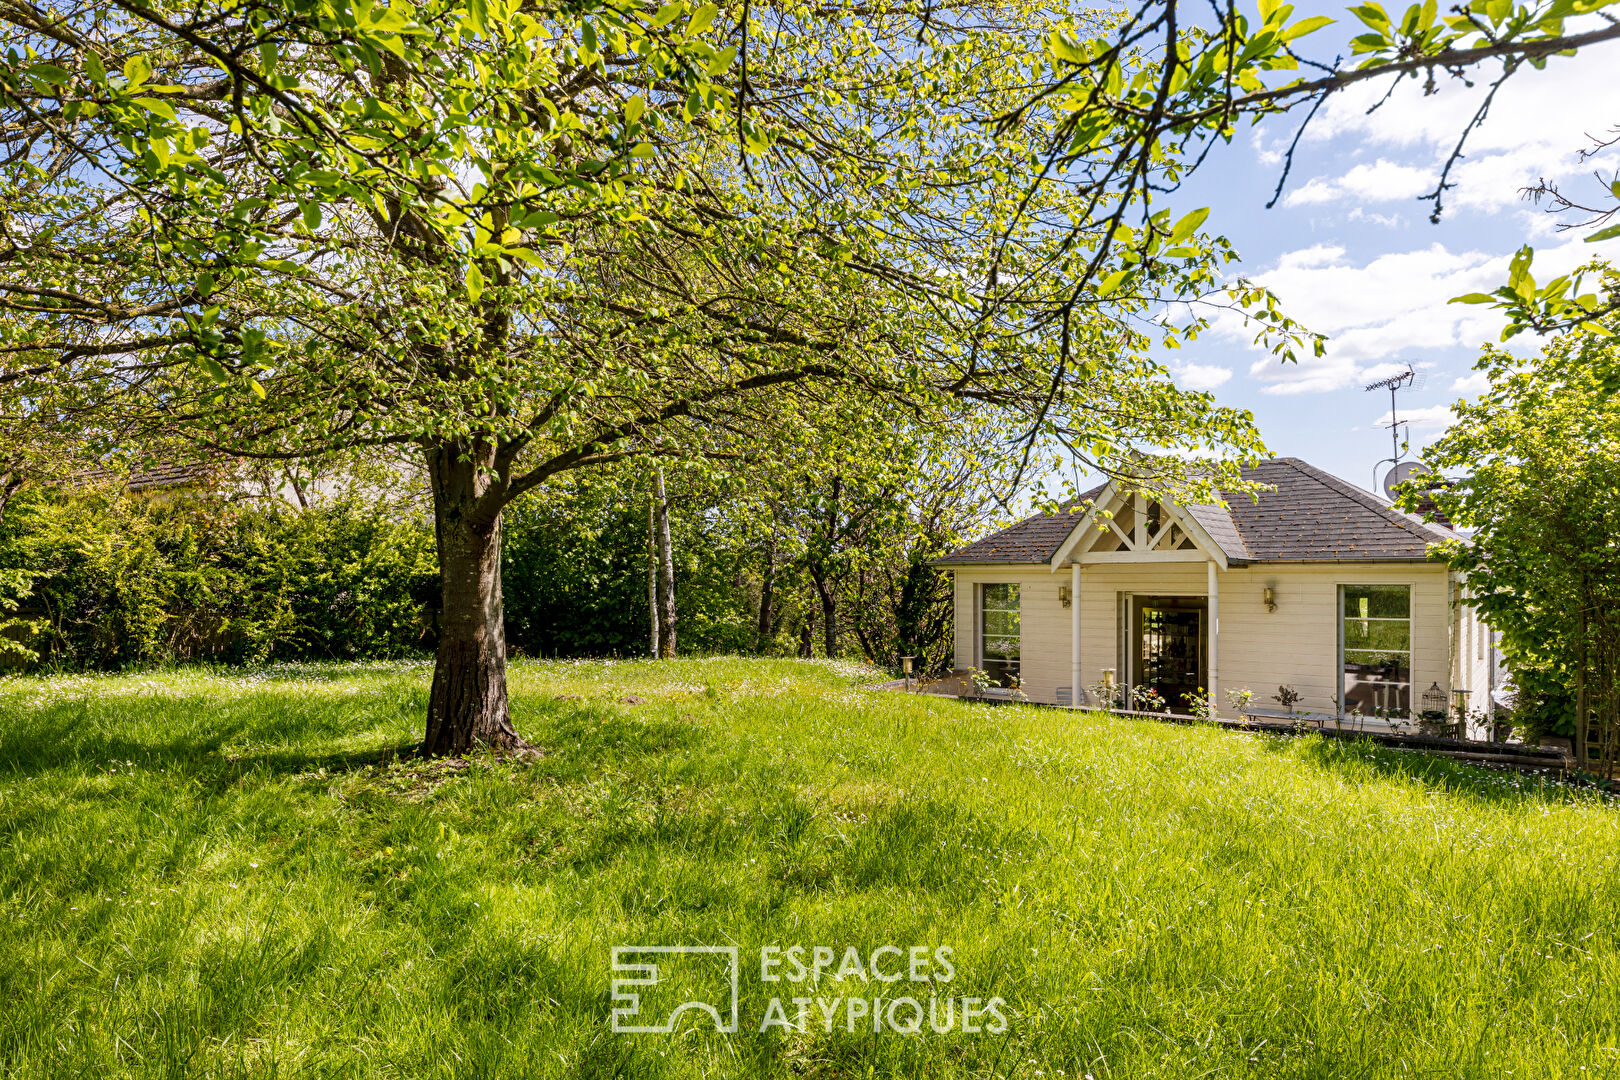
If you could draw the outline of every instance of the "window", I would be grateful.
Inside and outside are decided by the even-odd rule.
[[[1007,686],[1020,675],[1020,594],[1018,584],[984,584],[982,596],[981,652],[983,669],[994,678],[998,685]]]
[[[1341,634],[1341,700],[1344,710],[1372,714],[1409,715],[1411,706],[1411,638],[1409,586],[1347,586],[1340,586]]]

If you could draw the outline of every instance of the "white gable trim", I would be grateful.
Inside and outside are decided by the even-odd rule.
[[[1050,572],[1055,573],[1061,568],[1071,552],[1087,535],[1096,521],[1097,510],[1107,505],[1114,499],[1117,489],[1113,481],[1109,481],[1098,493],[1094,500],[1094,508],[1085,515],[1075,526],[1060,545],[1050,560]]]
[[[1097,528],[1098,512],[1116,502],[1121,495],[1112,480],[1095,497],[1095,505],[1067,535],[1050,560],[1049,571],[1055,574],[1069,559],[1081,563],[1213,562],[1222,570],[1228,569],[1228,555],[1198,522],[1172,502],[1160,500],[1161,522],[1159,530],[1152,537],[1146,534],[1145,516],[1146,498],[1135,495],[1135,518],[1130,536],[1116,525],[1111,517],[1102,519],[1110,531],[1132,550],[1093,553],[1089,550],[1104,531]],[[1154,548],[1173,525],[1179,526],[1195,545],[1196,551],[1159,551]]]

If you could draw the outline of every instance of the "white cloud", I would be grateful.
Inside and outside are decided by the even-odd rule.
[[[1398,408],[1397,415],[1401,423],[1410,424],[1413,429],[1422,430],[1439,430],[1450,426],[1454,419],[1450,405],[1435,405],[1416,408]],[[1387,428],[1391,421],[1391,414],[1387,411],[1376,421],[1374,426]]]
[[[1232,369],[1226,367],[1210,364],[1187,363],[1173,367],[1173,376],[1178,386],[1185,390],[1198,391],[1211,391],[1226,383],[1233,375]]]
[[[1492,291],[1506,280],[1509,255],[1475,251],[1453,252],[1439,242],[1424,248],[1379,255],[1361,264],[1349,259],[1341,246],[1318,244],[1281,255],[1276,264],[1251,278],[1275,291],[1287,313],[1311,329],[1329,335],[1325,357],[1302,357],[1297,364],[1281,364],[1269,353],[1253,362],[1249,372],[1267,394],[1295,394],[1336,390],[1395,373],[1431,351],[1498,340],[1503,325],[1500,316],[1486,307],[1448,303],[1463,293]],[[1574,268],[1593,253],[1577,236],[1538,253],[1533,270],[1540,281]],[[1247,342],[1255,333],[1233,317],[1216,319],[1215,332]]]
[[[1386,227],[1393,228],[1404,224],[1404,218],[1398,214],[1380,214],[1368,211],[1358,205],[1348,214],[1348,221],[1368,221]]]
[[[1412,199],[1432,189],[1436,180],[1431,169],[1399,164],[1380,157],[1375,164],[1358,164],[1340,178],[1317,178],[1288,193],[1283,200],[1286,206],[1334,202],[1342,199],[1360,203],[1389,201],[1399,199]]]
[[[1462,158],[1452,171],[1444,203],[1450,209],[1500,210],[1521,202],[1521,190],[1543,179],[1561,184],[1574,196],[1598,182],[1589,179],[1594,171],[1613,171],[1620,157],[1611,153],[1583,162],[1578,154],[1615,128],[1612,59],[1596,50],[1570,58],[1552,58],[1543,72],[1524,67],[1498,93],[1482,126],[1469,133]],[[1457,79],[1441,79],[1434,94],[1424,95],[1422,80],[1405,79],[1382,104],[1388,83],[1364,83],[1334,96],[1305,130],[1303,141],[1378,154],[1376,164],[1359,163],[1340,176],[1314,176],[1288,191],[1283,202],[1291,206],[1329,203],[1364,204],[1415,198],[1434,190],[1445,162],[1488,91],[1482,80],[1469,87]],[[1276,146],[1257,139],[1254,150],[1263,162],[1276,152]]]
[[[1451,392],[1460,394],[1471,395],[1482,393],[1489,388],[1489,379],[1485,372],[1474,372],[1464,376],[1460,376],[1454,380],[1450,388]]]

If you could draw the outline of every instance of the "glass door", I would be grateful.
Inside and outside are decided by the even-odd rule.
[[[1139,606],[1138,647],[1135,653],[1136,683],[1156,692],[1172,711],[1184,713],[1190,710],[1193,696],[1202,692],[1204,681],[1204,609],[1202,600],[1144,598]]]

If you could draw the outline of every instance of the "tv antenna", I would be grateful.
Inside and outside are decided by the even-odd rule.
[[[1377,475],[1379,466],[1388,463],[1394,466],[1401,464],[1402,454],[1400,428],[1404,422],[1398,419],[1396,393],[1401,390],[1415,390],[1421,388],[1426,380],[1426,375],[1418,373],[1408,363],[1405,371],[1367,384],[1362,388],[1368,392],[1388,389],[1390,394],[1391,406],[1388,426],[1391,430],[1392,446],[1392,457],[1376,462],[1373,468],[1373,491],[1378,489]]]

